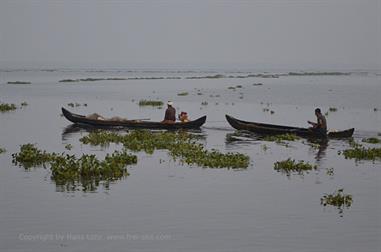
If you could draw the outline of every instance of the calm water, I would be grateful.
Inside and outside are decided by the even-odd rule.
[[[289,147],[273,143],[260,141],[251,136],[241,136],[232,141],[230,136],[234,131],[223,118],[227,114],[252,121],[305,126],[307,120],[314,120],[313,109],[318,106],[325,112],[331,106],[339,110],[328,114],[328,127],[336,129],[356,128],[354,137],[358,141],[365,137],[377,136],[381,129],[381,88],[380,77],[371,72],[367,75],[353,74],[349,76],[283,76],[279,78],[213,79],[188,80],[184,77],[214,75],[210,72],[144,71],[109,71],[61,70],[57,71],[0,71],[0,101],[19,104],[25,100],[29,105],[14,112],[0,114],[0,146],[8,150],[0,156],[0,251],[265,251],[381,251],[381,163],[368,161],[357,163],[338,155],[338,151],[348,148],[348,141],[332,140],[325,146],[317,147],[305,140],[291,142]],[[210,169],[180,164],[171,160],[166,151],[157,151],[152,155],[138,152],[138,164],[128,168],[130,176],[114,183],[108,188],[100,186],[96,192],[66,191],[56,185],[50,178],[49,169],[37,168],[27,171],[11,164],[11,154],[19,151],[19,145],[27,143],[36,143],[39,148],[57,152],[65,151],[73,154],[94,153],[101,158],[121,146],[113,145],[105,149],[81,144],[78,139],[88,133],[84,130],[69,132],[65,129],[71,124],[60,115],[60,108],[71,102],[87,103],[87,107],[69,108],[74,112],[82,114],[96,112],[109,117],[116,115],[137,118],[163,119],[164,109],[140,108],[137,104],[140,99],[173,100],[178,111],[187,111],[193,119],[203,115],[209,116],[201,134],[206,137],[202,141],[208,149],[214,148],[224,152],[231,151],[245,153],[251,157],[251,165],[247,170]],[[308,174],[287,176],[274,170],[273,163],[290,157],[318,164],[319,169]],[[331,193],[340,188],[353,196],[353,204],[340,215],[336,208],[320,206],[320,198],[326,193]],[[58,83],[60,79],[124,77],[182,77],[174,80],[137,80]],[[7,85],[6,81],[23,81],[31,81],[32,85]],[[334,176],[327,175],[325,168],[334,168]],[[63,147],[70,142],[74,148],[69,152]],[[221,72],[227,75],[246,75],[247,73]],[[234,91],[227,88],[235,85],[243,85]],[[189,92],[189,96],[176,96],[181,92]],[[264,111],[264,107],[273,110],[274,114]],[[264,83],[254,87],[252,83]],[[205,101],[209,103],[205,106],[200,104]],[[262,149],[265,143],[268,149]]]

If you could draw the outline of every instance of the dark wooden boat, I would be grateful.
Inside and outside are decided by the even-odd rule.
[[[303,137],[321,137],[315,132],[307,128],[294,127],[260,123],[243,121],[230,116],[226,114],[226,118],[229,124],[234,128],[240,130],[247,130],[259,134],[273,134],[271,135],[280,134],[284,134],[288,133],[297,135]],[[332,138],[341,138],[352,137],[354,130],[354,128],[341,131],[336,131],[328,132],[327,137]]]
[[[90,125],[94,127],[119,127],[132,128],[143,129],[141,128],[150,129],[198,129],[204,124],[206,120],[206,116],[201,117],[196,120],[183,123],[182,122],[178,122],[171,124],[163,123],[159,122],[155,122],[136,120],[125,120],[121,121],[105,120],[90,119],[85,116],[72,113],[64,108],[62,108],[62,112],[65,118],[74,123],[79,124]]]

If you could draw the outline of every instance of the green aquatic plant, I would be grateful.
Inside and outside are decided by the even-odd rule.
[[[366,138],[362,139],[362,142],[368,143],[375,144],[381,143],[381,140],[379,138],[373,137],[369,137],[371,138]]]
[[[14,164],[23,166],[26,169],[33,167],[44,165],[46,163],[53,160],[58,155],[55,153],[47,153],[46,151],[42,151],[40,150],[33,144],[28,143],[28,144],[21,145],[19,153],[16,153],[12,154],[12,161]]]
[[[190,93],[186,92],[181,92],[176,95],[180,96],[186,96]]]
[[[249,156],[237,153],[221,153],[216,150],[209,151],[204,149],[203,145],[197,143],[197,138],[193,135],[186,132],[153,132],[146,130],[136,130],[124,135],[108,132],[93,132],[88,135],[81,138],[80,141],[85,144],[98,145],[102,145],[104,146],[110,143],[121,143],[125,148],[136,152],[143,151],[151,155],[156,150],[168,150],[172,157],[188,164],[195,164],[204,167],[209,167],[246,168],[249,164]]]
[[[329,176],[333,176],[334,174],[334,168],[326,168],[326,174]]]
[[[344,194],[343,189],[338,189],[338,190],[331,194],[326,194],[320,199],[321,205],[325,206],[329,205],[337,207],[339,211],[340,216],[342,217],[342,215],[344,208],[348,208],[352,206],[353,200],[352,195],[348,194]]]
[[[269,141],[279,143],[283,143],[283,141],[295,141],[301,139],[297,135],[288,133],[284,134],[276,135],[267,135],[264,137],[263,138],[264,141]]]
[[[28,106],[28,103],[27,102],[23,102],[22,101],[21,106]]]
[[[300,175],[303,175],[305,171],[306,172],[308,173],[309,171],[317,169],[317,165],[312,165],[306,162],[302,161],[297,162],[293,159],[289,158],[287,160],[279,161],[275,163],[274,164],[274,169],[279,172],[282,172],[289,176],[291,175],[291,173],[295,172]]]
[[[135,164],[137,163],[137,159],[136,155],[131,155],[124,151],[116,151],[111,154],[107,154],[104,160],[98,160],[95,155],[91,155],[83,154],[80,158],[76,158],[74,155],[51,153],[37,149],[33,144],[25,144],[20,147],[20,152],[12,154],[14,164],[22,166],[27,169],[33,167],[43,166],[45,167],[50,166],[51,173],[51,178],[59,185],[65,185],[69,187],[76,184],[82,184],[85,191],[89,190],[94,190],[100,181],[113,181],[128,175],[126,165]]]
[[[5,148],[1,148],[0,146],[0,154],[7,152],[6,151],[6,149]]]
[[[238,88],[242,88],[242,85],[237,85],[234,87]]]
[[[334,107],[330,107],[329,110],[329,112],[336,112],[338,109]]]
[[[161,101],[155,100],[140,100],[139,102],[139,106],[162,106],[165,104]]]
[[[90,155],[84,154],[79,158],[77,158],[73,155],[60,155],[53,159],[51,163],[52,179],[60,184],[66,183],[68,181],[80,181],[84,179],[88,180],[107,181],[113,181],[129,175],[126,165],[135,164],[137,163],[137,157],[134,155],[129,155],[128,153],[115,151],[114,153],[106,155],[105,159],[101,161],[97,159],[95,155]]]
[[[65,149],[70,150],[74,147],[70,144],[66,144],[65,147]]]
[[[0,112],[8,112],[14,110],[18,109],[17,108],[15,104],[1,103],[0,106]]]
[[[207,101],[203,101],[201,104],[201,105],[206,106],[208,105],[208,102]]]
[[[237,87],[229,86],[230,87],[226,88],[234,91],[236,88]]]
[[[381,159],[381,148],[367,148],[363,146],[356,146],[356,147],[349,149],[344,150],[342,153],[346,159],[355,159],[356,161],[363,160],[372,160]]]
[[[31,84],[31,82],[27,81],[10,81],[6,83],[10,84]]]

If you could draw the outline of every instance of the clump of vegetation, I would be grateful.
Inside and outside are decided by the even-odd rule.
[[[74,147],[70,144],[66,144],[65,147],[65,149],[70,150]]]
[[[367,148],[363,146],[356,146],[356,147],[349,149],[344,150],[343,153],[346,159],[355,159],[356,161],[363,160],[372,160],[381,159],[381,148]]]
[[[362,139],[362,142],[368,143],[375,144],[381,143],[381,140],[375,137],[369,137],[371,138],[366,138]]]
[[[334,107],[330,107],[329,110],[329,112],[336,112],[338,109]]]
[[[83,106],[82,105],[86,107],[88,105],[85,103],[81,105],[82,104],[75,102],[77,103],[71,103],[73,102],[66,104],[70,107],[74,107],[72,108],[77,107]]]
[[[237,87],[230,86],[227,88],[234,91],[236,88]]]
[[[57,155],[56,153],[47,153],[46,151],[42,151],[36,148],[34,144],[25,144],[20,147],[20,152],[18,153],[12,154],[13,160],[11,161],[15,164],[19,164],[25,168],[27,169],[29,168],[43,165],[48,162],[53,160]]]
[[[5,148],[1,148],[0,146],[0,154],[7,152],[6,151],[6,149]]]
[[[97,159],[95,155],[83,155],[78,159],[73,155],[61,155],[55,158],[51,163],[52,179],[59,184],[72,183],[83,181],[113,181],[129,175],[126,165],[137,163],[137,157],[134,155],[130,155],[125,152],[120,152],[116,151],[112,154],[107,154],[104,160],[101,161]]]
[[[326,174],[329,176],[333,176],[334,174],[334,168],[326,168]]]
[[[242,88],[242,85],[236,85],[236,88]]]
[[[264,141],[269,141],[279,143],[283,143],[283,141],[295,141],[301,139],[297,135],[288,133],[284,134],[276,135],[268,135],[263,138]]]
[[[208,105],[208,102],[207,101],[203,101],[201,104],[201,105],[206,106]]]
[[[342,218],[342,215],[344,208],[348,208],[347,209],[351,206],[353,202],[352,195],[343,193],[343,189],[339,189],[332,194],[325,194],[321,199],[321,205],[325,206],[329,205],[337,207]]]
[[[140,100],[139,102],[139,106],[163,106],[164,103],[162,101],[152,100]]]
[[[305,171],[306,172],[308,173],[309,171],[317,169],[317,165],[312,165],[303,161],[296,162],[296,161],[290,158],[286,159],[288,160],[279,161],[275,163],[274,164],[274,169],[279,172],[282,172],[289,176],[291,175],[291,173],[295,172],[300,175],[303,175]]]
[[[58,185],[70,185],[81,184],[85,191],[97,189],[93,186],[99,184],[100,181],[113,181],[128,175],[126,165],[137,163],[137,157],[134,155],[130,155],[125,151],[120,152],[116,151],[112,154],[107,154],[104,160],[101,161],[97,159],[95,155],[89,155],[83,154],[80,158],[76,158],[74,155],[51,153],[37,149],[33,144],[25,144],[21,146],[19,153],[12,154],[13,159],[12,162],[17,165],[20,165],[27,169],[32,167],[43,166],[50,166],[52,174],[51,177]]]
[[[134,151],[144,151],[149,154],[151,154],[157,149],[166,149],[172,157],[188,164],[195,164],[204,167],[209,167],[246,168],[249,164],[249,156],[237,153],[221,153],[216,150],[209,151],[204,149],[203,145],[197,143],[195,137],[188,133],[180,132],[153,132],[145,130],[137,130],[125,135],[118,134],[110,132],[93,132],[86,136],[81,138],[80,141],[85,144],[100,145],[106,145],[112,142],[115,143],[122,143],[125,148]]]
[[[262,83],[254,83],[251,85],[256,86],[262,86],[264,84]]]
[[[31,82],[25,81],[10,81],[6,83],[10,84],[31,84]]]
[[[186,96],[190,93],[186,92],[181,92],[176,95],[180,96]]]
[[[21,106],[27,106],[28,104],[28,103],[24,101],[24,102],[21,103]]]
[[[0,106],[0,112],[8,112],[14,110],[18,109],[17,108],[15,104],[1,103]]]

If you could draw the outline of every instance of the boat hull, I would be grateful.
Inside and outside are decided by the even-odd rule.
[[[153,122],[134,120],[116,121],[108,120],[104,120],[90,119],[85,117],[85,116],[72,113],[64,108],[62,108],[62,112],[65,118],[73,123],[78,124],[90,125],[90,126],[103,128],[106,127],[119,127],[139,129],[198,129],[204,124],[206,120],[206,116],[201,117],[196,120],[184,123],[178,122],[172,124],[157,122]]]
[[[244,121],[240,120],[226,114],[226,119],[230,125],[234,128],[238,130],[245,130],[253,132],[259,134],[269,135],[284,134],[288,133],[297,135],[303,137],[313,137],[320,138],[324,137],[335,138],[342,138],[351,137],[354,132],[354,128],[349,129],[341,131],[332,132],[328,132],[327,136],[322,136],[311,130],[307,128],[294,127],[290,126],[286,126],[260,123]]]

